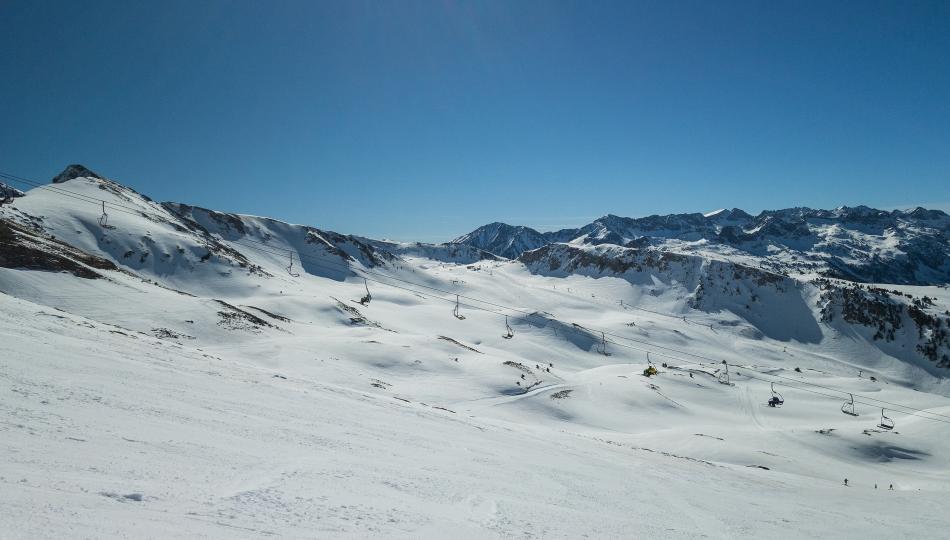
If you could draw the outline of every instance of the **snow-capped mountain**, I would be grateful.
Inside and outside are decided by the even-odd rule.
[[[38,187],[0,206],[0,427],[5,461],[0,476],[0,525],[14,537],[310,537],[488,538],[749,537],[939,537],[950,525],[943,509],[950,486],[950,360],[950,292],[940,286],[872,285],[763,267],[770,257],[704,239],[727,231],[791,244],[797,229],[805,243],[828,218],[855,243],[855,230],[872,238],[888,219],[908,237],[946,220],[942,212],[890,213],[853,209],[818,215],[802,208],[758,219],[737,210],[636,221],[609,215],[581,229],[546,234],[497,226],[474,239],[518,257],[505,259],[465,242],[435,245],[374,240],[266,218],[153,200],[77,165],[59,176],[56,186]]]
[[[516,258],[522,253],[550,243],[549,237],[528,227],[518,226],[512,226],[498,222],[494,222],[453,240],[452,243],[473,246],[500,256],[512,259]]]
[[[454,240],[510,258],[551,243],[562,242],[574,244],[614,244],[629,247],[651,246],[661,250],[736,261],[790,274],[815,274],[864,282],[930,285],[950,282],[950,216],[941,211],[922,209],[885,211],[859,206],[825,210],[798,208],[763,212],[754,217],[739,209],[717,211],[707,214],[677,214],[630,218],[608,215],[580,228],[541,233],[526,227],[514,227],[498,223],[487,225]]]
[[[202,277],[244,272],[250,275],[268,276],[296,265],[296,271],[337,279],[352,275],[349,266],[366,269],[400,264],[400,254],[454,262],[470,262],[497,257],[474,247],[454,244],[402,244],[376,241],[267,218],[215,211],[180,203],[158,203],[128,187],[94,173],[82,165],[72,164],[53,179],[57,190],[36,189],[0,210],[0,218],[36,234],[49,236],[88,253],[99,253],[116,264],[152,278],[180,284],[202,283]],[[107,203],[104,215],[98,201]]]

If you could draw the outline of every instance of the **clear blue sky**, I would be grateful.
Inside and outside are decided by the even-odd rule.
[[[739,206],[751,212],[793,206],[833,207],[843,205],[950,207],[950,1],[727,2],[393,1],[179,1],[61,2],[0,0],[0,170],[47,181],[67,163],[79,162],[156,198],[273,217],[343,232],[411,240],[445,240],[495,219],[544,229],[579,225],[606,213],[634,216]]]

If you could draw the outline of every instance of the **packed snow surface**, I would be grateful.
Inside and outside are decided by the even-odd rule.
[[[151,203],[130,192],[103,192],[96,179],[75,178],[58,185],[100,197],[123,196],[125,205],[141,205],[142,215],[111,212],[106,230],[98,226],[96,212],[35,189],[0,216],[37,225],[60,241],[114,262],[121,270],[99,270],[100,279],[32,268],[0,268],[0,536],[12,538],[207,537],[604,538],[939,538],[950,528],[946,504],[950,483],[950,400],[944,372],[887,353],[861,333],[820,323],[814,299],[806,289],[767,299],[772,319],[744,316],[721,298],[722,310],[691,309],[688,284],[667,274],[600,276],[535,271],[519,261],[491,260],[478,253],[415,245],[391,246],[394,259],[378,244],[248,216],[229,218]],[[881,430],[881,401],[912,406],[923,413],[885,411],[897,426]],[[914,294],[930,293],[942,310],[948,295],[935,287],[913,287]],[[854,393],[856,417],[840,411],[848,393]],[[201,223],[205,232],[177,225],[182,214]],[[768,407],[772,381],[786,402]],[[728,362],[729,384],[721,384],[722,361]],[[273,247],[250,251],[249,238]],[[652,361],[659,374],[643,376]]]

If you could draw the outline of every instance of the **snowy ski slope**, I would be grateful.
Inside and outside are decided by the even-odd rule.
[[[394,247],[258,217],[237,216],[155,203],[116,184],[80,177],[56,186],[70,194],[37,188],[0,209],[0,218],[36,226],[60,241],[115,263],[121,270],[98,270],[99,280],[48,269],[0,267],[0,538],[170,537],[619,538],[941,538],[950,524],[944,507],[950,486],[950,387],[943,371],[886,350],[849,326],[821,323],[813,291],[807,287],[765,297],[753,316],[732,305],[732,297],[709,298],[716,310],[690,308],[694,283],[674,270],[616,275],[552,272],[437,246]],[[914,295],[933,291],[935,313],[946,309],[946,294],[935,287],[914,287]],[[101,210],[88,199],[107,200],[108,228],[99,225]],[[854,394],[856,417],[840,412],[848,393]],[[772,381],[786,403],[768,408]],[[897,427],[878,429],[882,406]],[[648,354],[660,374],[645,378]],[[726,360],[731,384],[719,384]],[[360,305],[367,283],[373,300]],[[505,314],[514,336],[506,340]]]

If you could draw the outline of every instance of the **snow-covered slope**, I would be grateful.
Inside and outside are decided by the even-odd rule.
[[[407,257],[423,258],[436,261],[467,264],[485,260],[499,260],[500,258],[492,253],[466,244],[451,243],[433,244],[414,242],[399,242],[375,240],[364,238],[359,238],[362,242],[389,253]]]
[[[950,375],[950,305],[930,297],[822,278],[806,281],[726,260],[712,259],[653,249],[626,248],[609,244],[592,246],[582,245],[552,244],[523,254],[519,259],[531,273],[552,276],[614,277],[622,279],[652,295],[676,297],[675,312],[683,314],[689,309],[735,317],[751,327],[746,337],[757,339],[767,337],[782,341],[792,340],[807,343],[823,343],[830,324],[836,331],[861,335],[864,340],[889,357],[894,357],[943,377]]]
[[[39,188],[0,208],[0,490],[0,530],[8,537],[174,537],[619,538],[812,538],[941,537],[950,523],[944,508],[950,485],[950,389],[946,369],[911,350],[945,328],[950,295],[939,287],[888,287],[890,294],[834,280],[806,281],[721,259],[612,245],[552,244],[508,262],[462,248],[378,242],[257,217],[222,213],[181,204],[159,204],[103,178],[76,177],[55,185],[88,201]],[[103,225],[99,209],[91,199],[109,200]],[[785,404],[769,408],[773,384]],[[897,427],[880,428],[882,408]],[[856,416],[841,413],[853,394]]]
[[[399,262],[394,254],[378,249],[355,237],[270,219],[219,212],[177,203],[157,203],[129,188],[103,178],[81,177],[65,179],[72,167],[57,177],[60,182],[50,189],[35,189],[0,209],[0,219],[47,234],[88,253],[96,253],[128,270],[173,287],[201,291],[206,287],[216,287],[217,278],[244,274],[253,281],[271,278],[275,274],[288,275],[287,269],[338,279],[352,274],[350,267],[371,268]]]
[[[825,210],[798,208],[764,212],[754,217],[738,209],[717,211],[707,214],[677,214],[633,219],[607,215],[581,228],[542,233],[529,228],[492,223],[454,241],[462,243],[514,258],[522,253],[551,243],[564,242],[575,244],[614,244],[635,247],[651,246],[666,251],[726,259],[790,274],[816,274],[865,282],[929,285],[950,283],[950,216],[938,210],[883,211],[860,206]]]

